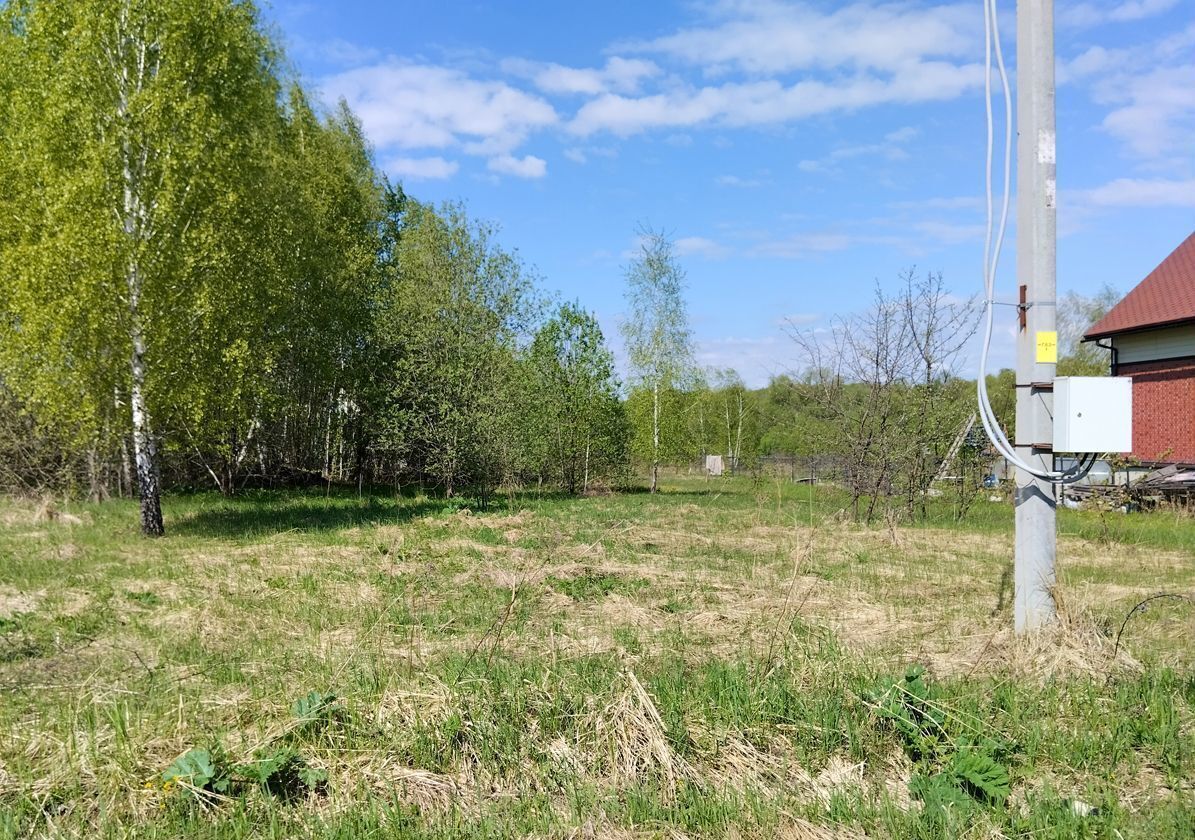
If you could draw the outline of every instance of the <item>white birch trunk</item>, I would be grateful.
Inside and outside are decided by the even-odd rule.
[[[657,492],[658,484],[660,437],[660,404],[659,385],[657,382],[653,387],[653,453],[652,474],[650,490],[651,494]]]
[[[144,155],[136,159],[127,136],[122,140],[121,152],[123,199],[122,203],[123,229],[130,251],[126,270],[128,325],[131,348],[131,369],[130,400],[134,461],[140,499],[142,532],[147,536],[161,536],[164,532],[160,500],[159,473],[150,415],[145,401],[146,365],[146,345],[141,304],[143,280],[139,263],[145,218],[145,205],[140,191],[144,174]],[[143,87],[146,68],[144,42],[134,45],[133,37],[121,32],[119,78],[119,115],[123,123],[128,112],[130,89]],[[130,64],[134,58],[125,51],[131,50],[139,47],[135,78],[130,78]]]

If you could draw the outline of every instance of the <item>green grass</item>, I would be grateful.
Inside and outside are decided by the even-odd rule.
[[[1195,521],[1181,515],[1060,512],[1060,588],[1068,623],[1029,646],[1010,637],[1011,508],[981,500],[957,523],[947,501],[933,500],[928,522],[893,529],[845,523],[841,491],[768,481],[671,479],[659,494],[633,493],[577,499],[535,494],[501,496],[489,510],[414,496],[257,492],[230,499],[204,494],[170,496],[166,503],[167,538],[141,541],[132,502],[69,506],[84,525],[32,521],[32,505],[0,499],[0,837],[330,837],[817,836],[816,830],[871,837],[1186,838],[1195,822],[1195,661],[1190,642],[1195,610],[1179,601],[1160,601],[1129,621],[1113,658],[1119,626],[1135,603],[1158,591],[1193,592]],[[163,772],[193,747],[217,756],[231,779],[222,799],[206,800],[164,783]],[[258,779],[271,756],[327,774],[314,787]],[[977,752],[1008,785],[990,796],[959,772]],[[295,703],[334,694],[330,712],[306,716]],[[915,682],[904,678],[915,663],[927,669]]]

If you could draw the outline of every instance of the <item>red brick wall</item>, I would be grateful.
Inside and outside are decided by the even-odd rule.
[[[1195,358],[1122,364],[1117,369],[1118,375],[1132,376],[1133,381],[1133,428],[1134,456],[1141,461],[1195,462]]]

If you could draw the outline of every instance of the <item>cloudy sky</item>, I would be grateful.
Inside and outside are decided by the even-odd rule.
[[[876,282],[890,288],[908,267],[942,272],[949,287],[963,298],[978,290],[982,260],[984,123],[982,2],[782,2],[771,0],[457,2],[453,0],[274,2],[266,12],[303,79],[329,102],[344,97],[361,117],[381,167],[420,200],[464,200],[472,213],[501,225],[501,239],[541,273],[545,287],[596,311],[614,344],[624,312],[622,274],[642,223],[672,234],[688,275],[690,312],[703,364],[736,367],[754,385],[799,363],[781,326],[787,319],[814,329],[865,304]],[[1059,0],[1057,6],[1059,289],[1089,293],[1106,283],[1126,292],[1195,228],[1195,8],[1189,0]],[[1002,0],[1003,42],[1015,65],[1013,1]],[[998,337],[997,361],[1011,362],[1011,325]],[[1016,279],[1005,271],[1000,294],[1012,300]]]

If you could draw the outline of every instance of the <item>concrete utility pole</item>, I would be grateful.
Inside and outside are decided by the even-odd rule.
[[[1053,0],[1017,0],[1017,268],[1022,304],[1017,342],[1015,450],[1023,461],[1045,470],[1053,469],[1053,387],[1057,355],[1055,324],[1056,314],[1056,211],[1054,30]],[[1055,609],[1051,591],[1055,581],[1056,530],[1056,502],[1053,484],[1016,470],[1014,599],[1015,629],[1020,634],[1040,627],[1054,619]]]

